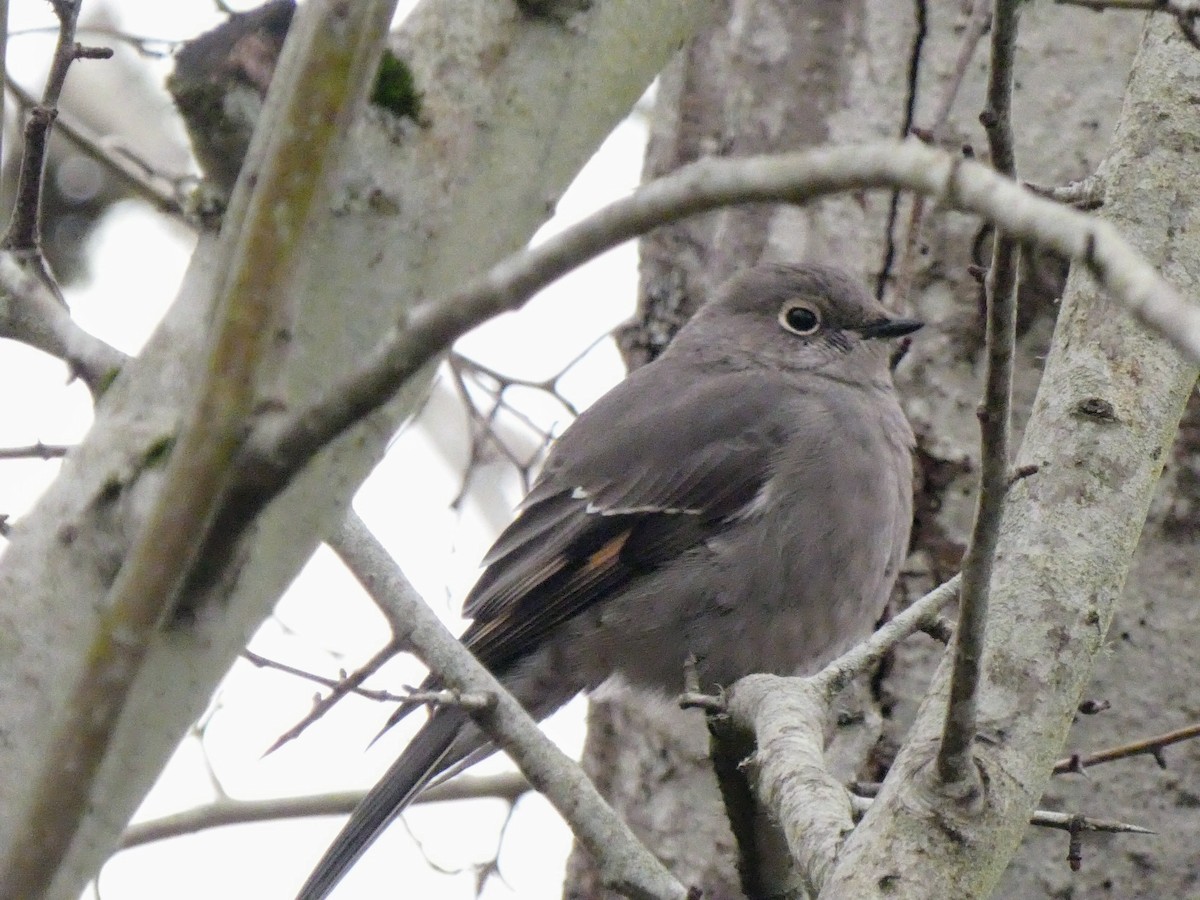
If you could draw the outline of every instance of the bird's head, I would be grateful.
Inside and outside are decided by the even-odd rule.
[[[923,326],[921,322],[896,316],[868,293],[845,272],[829,266],[766,264],[748,269],[731,278],[679,333],[672,345],[675,351],[728,360],[734,366],[741,360],[765,362],[780,369],[822,373],[850,380],[873,380],[885,374],[890,351],[889,339],[908,335]]]

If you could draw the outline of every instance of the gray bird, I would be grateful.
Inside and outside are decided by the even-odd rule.
[[[537,719],[545,717],[581,691],[593,689],[616,672],[631,684],[667,691],[681,690],[686,658],[693,655],[703,688],[727,685],[750,673],[812,670],[868,635],[881,613],[907,551],[912,514],[912,432],[898,402],[890,374],[888,339],[910,334],[922,323],[894,317],[843,272],[821,266],[760,265],[735,277],[684,326],[659,358],[634,372],[579,417],[559,438],[514,520],[483,559],[483,572],[464,603],[464,616],[474,619],[461,640]],[[323,898],[394,817],[432,780],[487,755],[490,743],[460,708],[439,708],[352,815],[299,893],[299,900]],[[416,706],[399,709],[393,723]]]

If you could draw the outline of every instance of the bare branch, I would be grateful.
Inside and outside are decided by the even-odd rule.
[[[32,445],[21,447],[0,448],[0,460],[6,460],[36,458],[46,460],[62,458],[69,452],[71,446],[63,445],[48,445],[39,441]]]
[[[606,885],[636,898],[685,898],[689,894],[639,842],[626,825],[610,809],[576,763],[568,758],[540,730],[536,722],[481,663],[455,639],[412,587],[381,544],[353,512],[344,521],[337,543],[346,555],[354,554],[356,568],[386,575],[386,583],[400,586],[389,603],[405,626],[401,636],[444,683],[461,692],[495,696],[494,709],[469,711],[477,723],[499,746],[503,747],[536,789],[547,797],[569,824],[576,836],[595,858]],[[384,589],[382,578],[374,585],[381,593]]]
[[[902,641],[919,631],[925,631],[938,621],[941,609],[958,597],[963,576],[959,573],[927,593],[878,629],[870,637],[829,664],[811,678],[819,686],[827,701],[831,700],[854,678],[873,668]]]
[[[979,798],[981,787],[972,749],[977,732],[977,703],[992,570],[1006,496],[1010,485],[1010,414],[1016,322],[1016,298],[1019,244],[999,227],[995,234],[992,261],[986,284],[987,303],[985,396],[977,412],[981,435],[981,467],[977,503],[970,541],[963,562],[963,577],[948,707],[937,758],[937,772],[942,781],[953,786],[960,802],[972,803]],[[996,0],[992,19],[991,54],[986,105],[980,117],[987,133],[992,164],[998,173],[1015,178],[1015,162],[1011,124],[1011,92],[1020,0]]]
[[[271,669],[303,679],[325,687],[383,702],[402,702],[411,698],[407,696],[384,690],[361,688],[361,681],[352,681],[354,675],[344,675],[340,678],[330,678],[263,656],[246,648],[240,655],[247,661],[258,668]],[[357,673],[365,672],[363,679],[372,672],[377,670],[378,666],[368,672],[369,662]]]
[[[1082,774],[1088,767],[1140,755],[1152,755],[1160,766],[1166,767],[1161,752],[1167,746],[1200,737],[1200,723],[1188,726],[1148,738],[1096,752],[1085,756],[1074,754],[1057,762],[1053,769],[1054,774],[1078,773]]]
[[[131,825],[121,837],[120,849],[127,849],[162,840],[235,824],[350,814],[366,794],[362,791],[345,791],[319,795],[258,800],[236,800],[227,798],[155,819]],[[473,799],[501,799],[512,803],[531,790],[528,782],[518,773],[502,773],[493,776],[461,777],[432,786],[413,800],[414,805]]]
[[[77,34],[100,37],[130,46],[141,56],[156,59],[168,57],[179,45],[180,41],[146,35],[138,35],[108,26],[84,25],[77,28]],[[13,30],[8,33],[9,38],[37,34],[56,32],[56,28],[40,26]]]
[[[854,828],[849,793],[829,772],[824,759],[825,727],[829,712],[828,698],[817,680],[753,674],[739,680],[726,694],[726,717],[718,716],[710,727],[722,741],[731,737],[720,734],[733,728],[753,736],[754,753],[738,767],[750,771],[758,800],[771,814],[783,832],[790,853],[811,894],[816,897],[833,866],[845,836]]]
[[[1037,826],[1068,831],[1085,831],[1111,833],[1154,834],[1154,831],[1140,826],[1111,820],[1099,819],[1054,811],[1036,810],[1031,817],[1030,824]],[[851,794],[854,811],[856,819],[861,818],[872,805],[872,797]]]
[[[23,253],[40,253],[40,209],[49,136],[57,111],[57,105],[70,66],[76,57],[75,31],[81,5],[80,0],[64,0],[52,4],[59,21],[57,41],[40,103],[31,106],[25,128],[23,150],[14,205],[8,228],[1,242],[4,247]]]

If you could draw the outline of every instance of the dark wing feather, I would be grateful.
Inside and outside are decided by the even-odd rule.
[[[515,520],[501,535],[485,559],[486,568],[464,604],[464,615],[475,619],[462,640],[486,664],[498,669],[533,646],[552,628],[658,566],[717,534],[727,520],[751,504],[770,474],[773,458],[788,435],[779,424],[779,391],[785,389],[771,374],[732,372],[706,378],[681,390],[677,385],[664,390],[663,382],[680,373],[662,364],[645,367],[591,408],[561,437]]]

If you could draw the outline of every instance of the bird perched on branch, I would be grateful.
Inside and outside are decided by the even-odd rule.
[[[868,635],[881,613],[907,551],[912,512],[912,432],[893,391],[887,339],[910,334],[922,323],[895,317],[840,270],[818,266],[762,265],[736,276],[684,326],[659,358],[637,370],[582,414],[559,438],[512,524],[501,534],[483,561],[483,572],[465,602],[463,615],[473,620],[461,640],[535,717],[544,718],[579,692],[592,689],[616,673],[633,685],[678,692],[689,657],[703,688],[730,684],[749,673],[810,671]],[[438,709],[352,815],[299,893],[300,900],[322,899],[393,818],[432,780],[490,753],[490,742],[460,707]],[[417,705],[401,707],[393,722]]]

